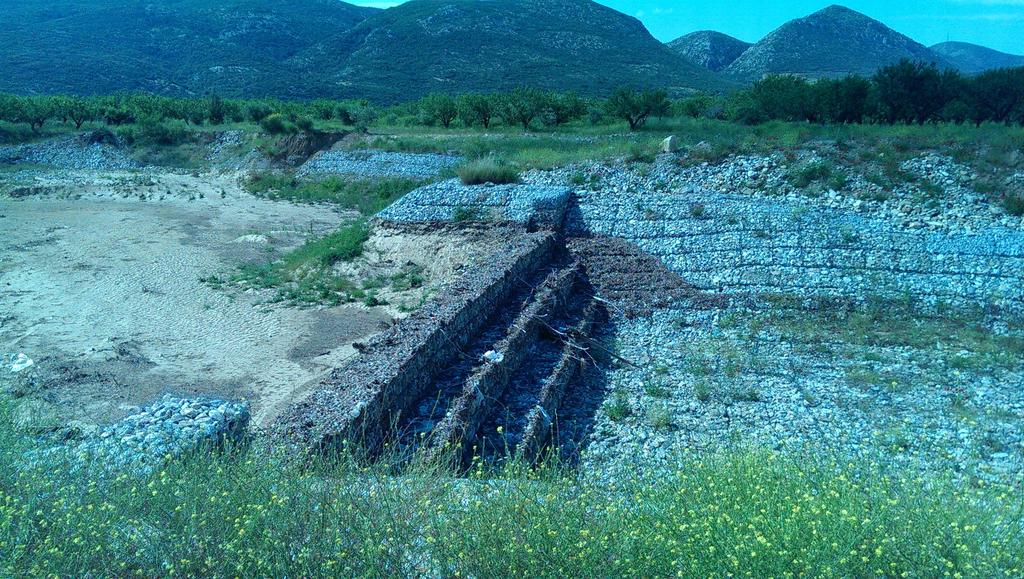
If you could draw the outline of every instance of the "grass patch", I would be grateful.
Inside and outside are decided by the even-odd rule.
[[[488,183],[499,184],[515,184],[521,181],[519,172],[512,166],[500,159],[489,157],[466,162],[456,168],[456,172],[463,185],[480,185]]]
[[[985,324],[981,312],[959,309],[937,313],[927,313],[918,311],[908,304],[897,300],[872,299],[866,304],[856,307],[830,306],[807,308],[798,305],[781,303],[779,309],[759,322],[764,328],[771,327],[787,340],[808,345],[839,342],[854,346],[884,348],[909,348],[921,351],[954,351],[961,360],[956,364],[969,364],[976,367],[989,366],[1016,368],[1024,364],[1024,337],[1018,331],[1006,334],[993,332]]]
[[[668,429],[673,425],[671,408],[664,402],[650,405],[647,410],[647,417],[648,421],[653,428],[657,430],[663,430]]]
[[[647,164],[652,163],[656,160],[656,154],[654,150],[649,144],[635,142],[630,145],[629,153],[626,157],[626,161],[630,163],[643,163]]]
[[[988,160],[1013,159],[1013,153],[1024,141],[1024,129],[989,124],[979,128],[939,124],[919,126],[829,125],[775,122],[749,126],[711,119],[668,118],[653,119],[637,133],[630,133],[624,123],[589,125],[577,122],[553,129],[526,134],[514,128],[499,127],[488,129],[454,129],[442,132],[426,127],[386,127],[389,136],[368,141],[367,146],[391,151],[457,153],[472,159],[496,155],[524,169],[547,169],[573,163],[629,158],[635,149],[650,149],[667,136],[674,135],[686,153],[679,162],[688,165],[704,162],[717,163],[732,155],[769,154],[780,151],[792,151],[816,142],[845,143],[849,148],[874,151],[864,159],[880,165],[879,177],[889,189],[909,178],[899,168],[899,163],[917,152],[940,150],[987,151],[982,160],[979,155],[966,160],[976,165],[990,165]]]
[[[819,161],[807,164],[789,173],[787,177],[793,186],[802,189],[807,188],[816,183],[822,183],[830,189],[837,191],[844,189],[847,184],[847,178],[842,172],[838,171],[834,165],[827,162]]]
[[[460,206],[455,208],[453,213],[452,220],[457,223],[462,223],[474,221],[479,221],[483,220],[483,215],[479,208],[466,206]]]
[[[644,383],[644,390],[647,395],[653,398],[659,398],[663,399],[671,397],[671,392],[666,385],[666,381],[662,376],[647,379]]]
[[[883,388],[893,391],[900,391],[903,387],[903,382],[900,377],[890,372],[881,372],[869,368],[859,367],[853,367],[845,369],[845,377],[846,381],[850,386],[865,390],[873,388]]]
[[[620,390],[615,392],[605,403],[604,407],[605,411],[610,419],[615,422],[621,422],[633,415],[632,407],[625,392]]]
[[[298,304],[317,304],[338,305],[366,298],[366,292],[359,285],[334,271],[334,265],[340,262],[353,260],[361,256],[370,231],[366,221],[358,221],[327,236],[310,240],[303,245],[272,263],[242,266],[232,281],[244,285],[264,289],[277,289],[277,301],[285,301]]]
[[[880,576],[1019,576],[1024,568],[1020,490],[960,485],[947,476],[887,472],[876,466],[809,451],[789,455],[754,449],[738,449],[705,456],[680,456],[673,471],[658,477],[622,474],[611,485],[552,466],[532,470],[513,464],[496,473],[475,468],[464,481],[426,467],[392,478],[383,467],[360,467],[347,460],[305,462],[256,449],[197,454],[170,462],[150,476],[100,475],[100,469],[69,469],[58,463],[24,464],[24,451],[39,442],[15,433],[4,415],[0,432],[0,576],[350,576],[707,577],[724,575],[873,577]]]
[[[423,181],[401,178],[363,179],[354,179],[335,177],[311,181],[301,180],[292,175],[266,172],[255,174],[248,179],[245,184],[247,190],[255,195],[275,200],[284,200],[302,203],[329,203],[356,210],[366,216],[375,214],[412,190],[424,184]]]

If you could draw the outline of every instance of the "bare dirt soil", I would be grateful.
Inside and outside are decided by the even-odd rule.
[[[263,305],[257,295],[219,291],[200,280],[248,261],[261,261],[316,234],[336,228],[347,216],[323,207],[293,205],[254,198],[240,189],[235,175],[71,173],[65,172],[34,181],[45,183],[26,196],[0,199],[0,352],[23,352],[37,361],[38,378],[31,395],[52,404],[63,420],[103,423],[118,419],[167,392],[192,396],[206,395],[251,400],[256,424],[262,424],[329,369],[355,353],[350,344],[391,325],[393,317],[381,308],[347,307],[307,310]]]

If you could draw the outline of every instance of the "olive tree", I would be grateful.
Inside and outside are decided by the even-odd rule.
[[[654,90],[638,91],[624,87],[615,90],[606,102],[605,109],[609,116],[625,120],[628,124],[631,131],[635,131],[642,127],[651,116],[665,116],[670,111],[671,105],[667,97],[667,92],[663,90]]]
[[[496,97],[492,95],[482,94],[465,94],[460,97],[458,103],[458,114],[463,123],[469,126],[480,125],[485,129],[489,128],[495,114],[496,102]]]
[[[435,93],[425,96],[420,100],[419,105],[420,111],[428,122],[437,123],[441,124],[444,128],[448,128],[458,115],[458,104],[454,98],[446,94]]]
[[[498,98],[496,110],[499,117],[508,125],[521,125],[524,130],[528,130],[533,121],[544,109],[547,103],[547,95],[540,90],[528,88],[518,88],[510,93],[501,94]]]

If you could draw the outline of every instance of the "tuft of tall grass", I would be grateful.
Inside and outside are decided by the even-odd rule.
[[[500,159],[492,157],[485,157],[462,164],[456,168],[456,172],[463,185],[477,185],[489,183],[498,184],[510,184],[519,183],[521,179],[518,171],[511,165]]]
[[[792,185],[801,189],[806,188],[816,182],[832,182],[836,174],[836,168],[831,163],[821,162],[820,161],[808,164],[790,173],[788,177]],[[845,179],[840,186],[845,185]],[[837,185],[839,180],[835,180]]]
[[[1018,194],[1007,194],[1003,201],[1004,209],[1010,214],[1016,216],[1024,216],[1024,195]]]

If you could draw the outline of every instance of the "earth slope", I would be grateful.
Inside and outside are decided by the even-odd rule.
[[[932,46],[931,50],[941,55],[963,72],[968,73],[977,73],[992,69],[1018,67],[1024,66],[1024,56],[1012,55],[974,44],[959,42],[947,42]]]
[[[833,5],[809,16],[788,22],[771,33],[742,54],[724,71],[748,80],[760,78],[767,74],[791,74],[812,78],[835,77],[851,74],[871,75],[879,68],[905,59],[937,63],[941,66],[950,66],[944,59],[924,46],[877,21],[845,7]]]
[[[347,4],[338,0],[93,0],[5,0],[2,10],[4,23],[0,30],[0,91],[22,93],[67,93],[90,94],[120,91],[146,91],[174,95],[194,95],[214,91],[227,96],[253,96],[310,97],[305,71],[289,60],[321,39],[352,27],[377,10]]]
[[[745,51],[752,46],[751,44],[719,32],[713,31],[697,31],[683,36],[667,44],[671,49],[688,60],[714,71],[719,71],[730,65]]]
[[[603,95],[619,85],[668,88],[678,93],[696,90],[719,90],[729,85],[709,71],[686,61],[654,38],[638,20],[588,0],[415,0],[373,15],[348,32],[327,40],[306,55],[313,69],[327,68],[342,55],[348,55],[344,66],[332,75],[333,90],[355,96],[362,94],[385,101],[403,100],[434,91],[450,92],[507,90],[520,86],[576,91],[588,95]]]

